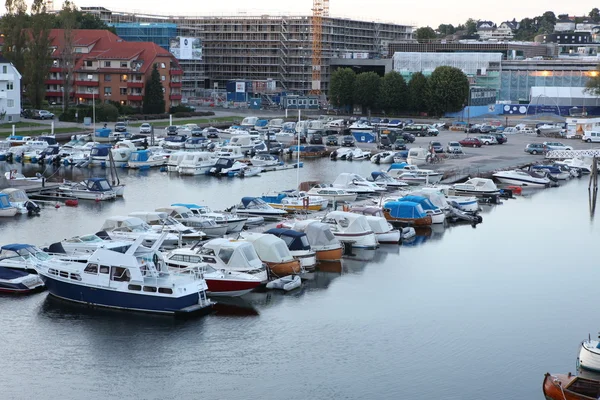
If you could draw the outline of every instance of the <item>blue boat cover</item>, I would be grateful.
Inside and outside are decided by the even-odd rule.
[[[266,202],[269,203],[277,204],[281,204],[282,201],[287,195],[283,193],[280,193],[276,195],[278,196],[267,196],[265,195],[261,196],[261,199]]]
[[[248,205],[258,199],[255,197],[243,197],[241,201],[244,206],[245,207],[249,206]]]
[[[391,164],[387,171],[398,169],[403,169],[404,167],[410,165],[404,162],[402,163],[395,163]]]
[[[150,151],[148,150],[137,150],[132,152],[131,151],[130,159],[131,161],[138,162],[148,161],[150,153]]]
[[[5,250],[16,251],[27,248],[32,247],[34,246],[30,244],[25,244],[15,243],[13,244],[7,244],[0,247],[0,249]]]
[[[205,206],[198,205],[193,203],[174,203],[170,205],[174,207],[177,206],[182,206],[187,208],[190,209],[204,208]]]
[[[422,196],[410,195],[409,195],[398,199],[398,201],[402,201],[403,202],[405,201],[412,202],[420,204],[423,209],[426,210],[430,210],[434,211],[440,209],[434,205],[428,198]]]
[[[289,250],[293,251],[310,250],[310,245],[307,237],[303,240],[301,239],[307,235],[304,233],[293,230],[281,228],[271,228],[263,233],[274,235],[282,239],[286,244]]]
[[[102,137],[109,137],[111,130],[107,128],[100,128],[96,130],[95,135],[95,136]]]
[[[395,218],[410,219],[414,219],[426,217],[427,215],[423,210],[418,203],[407,201],[397,201],[393,202],[388,202],[384,204],[384,208],[389,210],[390,215]]]
[[[0,279],[9,280],[20,278],[29,275],[27,272],[18,270],[13,270],[8,268],[0,267]]]
[[[7,194],[1,193],[0,194],[0,208],[8,208],[12,207],[10,203],[9,197]]]

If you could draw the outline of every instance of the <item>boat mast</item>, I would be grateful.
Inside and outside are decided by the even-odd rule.
[[[297,171],[297,179],[296,190],[299,190],[299,185],[300,165],[300,145],[301,141],[300,136],[300,132],[301,131],[297,130],[297,136],[298,134],[297,143],[297,163],[296,167]],[[301,121],[301,111],[302,110],[298,109],[298,123],[302,122]],[[302,130],[304,130],[304,127],[302,127]]]

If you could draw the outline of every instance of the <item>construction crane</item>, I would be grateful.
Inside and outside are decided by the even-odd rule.
[[[321,95],[321,77],[322,55],[322,43],[323,21],[323,17],[329,17],[329,0],[313,0],[312,17],[312,29],[313,33],[312,52],[312,84],[310,93],[316,95]]]

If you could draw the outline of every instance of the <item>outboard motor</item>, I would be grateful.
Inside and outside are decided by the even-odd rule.
[[[35,202],[31,201],[27,201],[25,204],[26,209],[29,216],[35,215],[39,215],[40,211],[40,208]]]
[[[381,159],[380,155],[376,155],[375,160],[375,164],[379,165],[380,163],[380,159]]]
[[[13,161],[13,154],[12,152],[8,152],[6,155],[6,162],[8,163],[12,163]]]
[[[330,159],[334,161],[338,160],[337,159],[337,149],[333,151],[330,155]]]

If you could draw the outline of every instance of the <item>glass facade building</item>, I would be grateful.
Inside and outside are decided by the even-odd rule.
[[[529,100],[532,87],[585,87],[586,83],[589,79],[593,71],[579,70],[554,70],[552,71],[544,69],[533,70],[523,69],[508,69],[501,72],[501,87],[498,100],[516,102]]]
[[[169,40],[177,36],[177,25],[173,23],[112,23],[111,26],[115,27],[117,35],[127,41],[148,42],[152,42],[157,44],[169,52]]]

